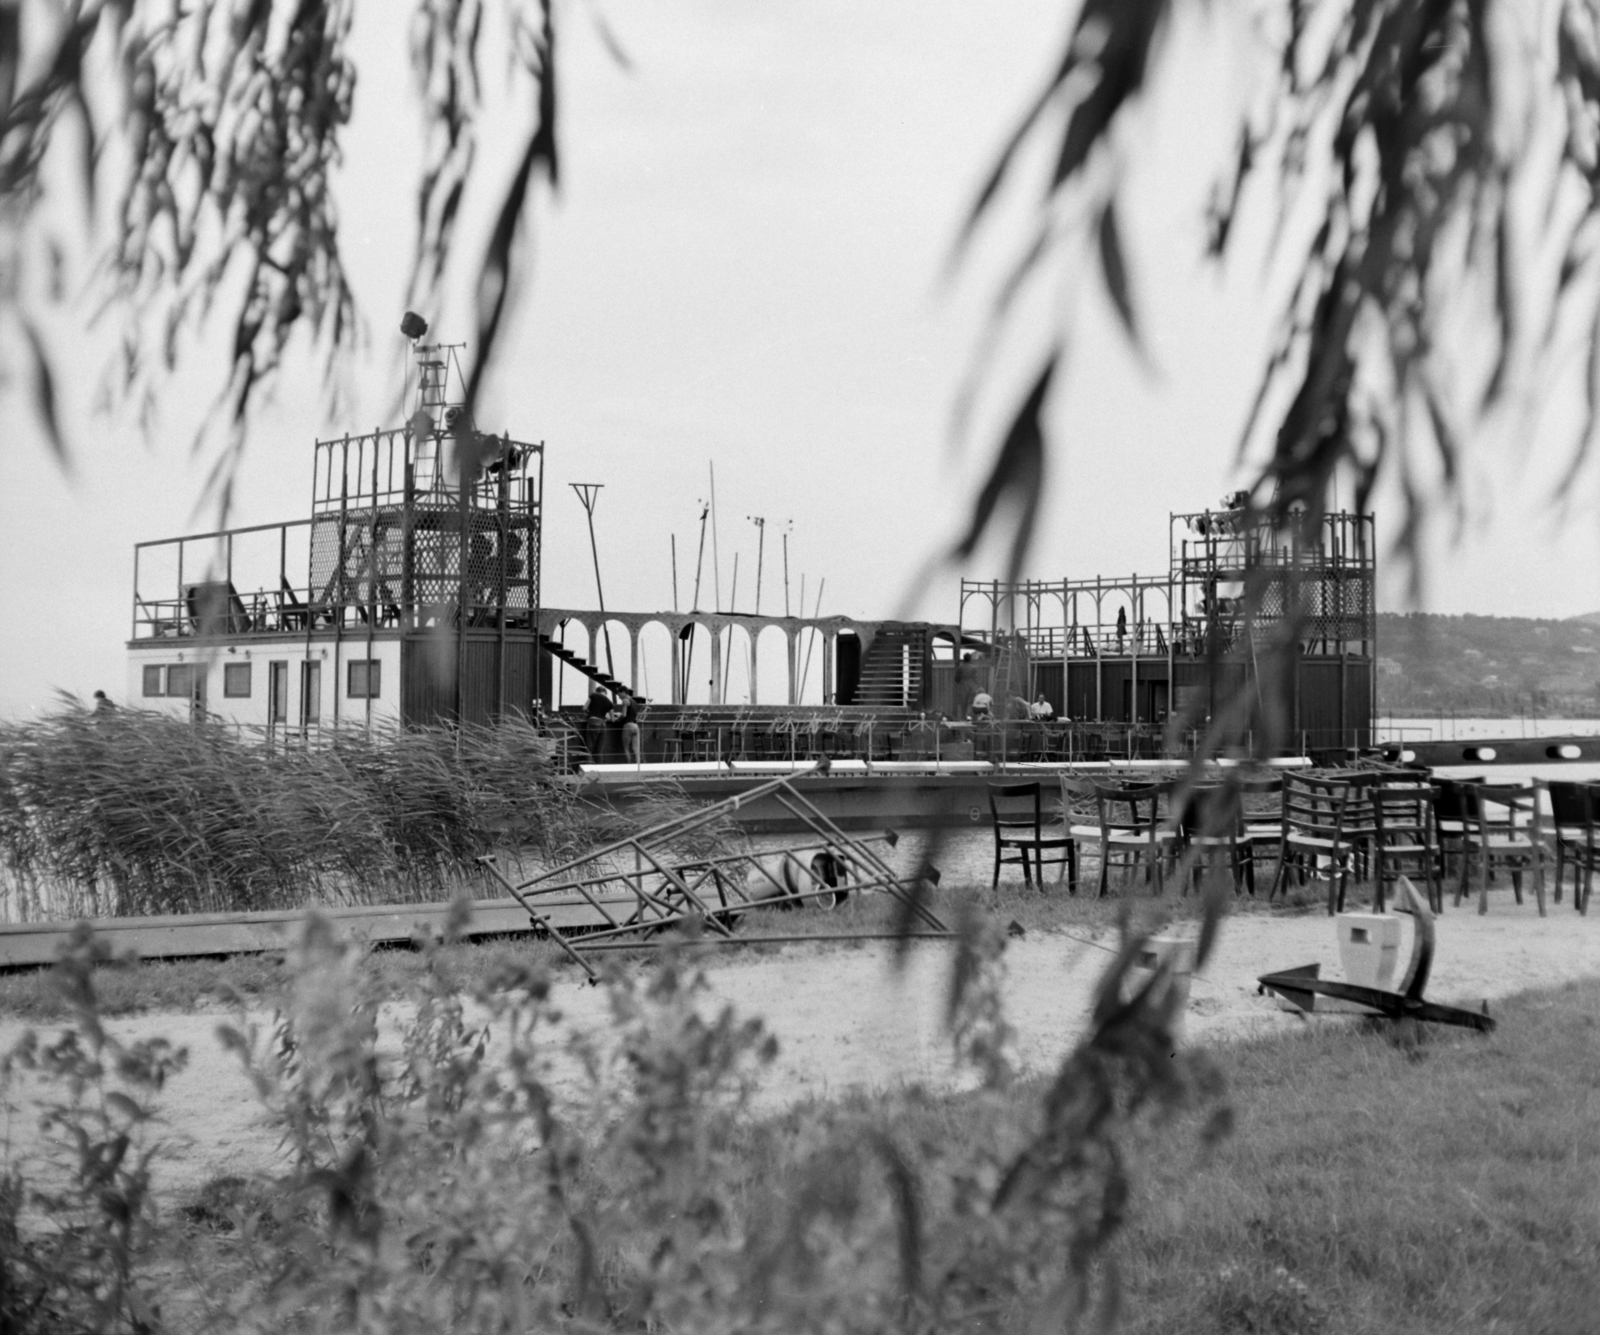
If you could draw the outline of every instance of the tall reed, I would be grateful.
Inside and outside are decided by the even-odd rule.
[[[534,850],[539,856],[564,856],[603,835],[615,819],[579,803],[553,764],[554,744],[521,721],[478,727],[324,733],[318,745],[270,748],[227,727],[127,709],[94,714],[69,700],[45,718],[0,724],[0,905],[20,919],[246,910],[446,898],[476,876],[473,858],[495,849]]]

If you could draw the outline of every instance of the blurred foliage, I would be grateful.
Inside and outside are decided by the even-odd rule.
[[[100,1310],[99,1330],[368,1331],[678,1330],[744,1332],[1103,1328],[1117,1296],[1096,1256],[1125,1221],[1133,1140],[1184,1104],[1213,1112],[1218,1080],[1206,1058],[1172,1051],[1178,992],[1165,972],[1099,996],[1096,1033],[1075,1048],[1046,1087],[1020,1085],[995,1054],[1003,932],[974,936],[973,1009],[952,1035],[958,1058],[979,1081],[973,1117],[942,1118],[930,1097],[816,1107],[756,1122],[750,1104],[778,1051],[767,1031],[712,997],[687,945],[605,978],[599,1023],[569,1029],[545,973],[510,956],[465,994],[436,965],[444,948],[427,941],[415,1005],[383,1018],[356,951],[313,914],[295,932],[271,1013],[243,1013],[221,1036],[241,1060],[283,1149],[284,1174],[270,1183],[226,1177],[207,1183],[169,1228],[189,1229],[176,1273],[154,1244],[153,1194],[143,1158],[128,1245],[70,1273],[79,1286],[65,1307],[67,1275],[40,1250],[0,1258],[4,1276],[34,1277],[75,1317],[113,1283],[143,1299]],[[97,1143],[100,1116],[73,1066],[38,1064],[39,1039],[25,1038],[12,1061],[66,1110],[42,1138],[46,1148]],[[60,973],[80,1002],[52,1052],[97,1051],[96,946],[82,935]],[[39,1191],[50,1170],[5,1146],[4,1170],[17,1191]],[[84,1329],[33,1306],[7,1327],[23,1333]],[[160,1306],[149,1301],[156,1275],[165,1276]]]
[[[1029,145],[1042,144],[1052,161],[1028,239],[997,295],[986,347],[993,347],[1021,292],[1087,266],[1097,267],[1112,305],[1136,346],[1141,335],[1120,222],[1124,180],[1140,153],[1135,120],[1145,93],[1193,55],[1169,39],[1178,22],[1226,12],[1278,74],[1243,113],[1234,161],[1218,182],[1209,213],[1211,253],[1220,258],[1236,246],[1253,179],[1271,176],[1277,264],[1289,281],[1276,340],[1240,444],[1243,450],[1263,431],[1273,442],[1252,494],[1255,505],[1279,522],[1302,507],[1314,518],[1326,505],[1336,470],[1351,469],[1362,509],[1384,469],[1394,470],[1405,502],[1395,545],[1415,565],[1419,525],[1428,508],[1452,503],[1468,443],[1489,412],[1509,403],[1529,414],[1581,342],[1588,368],[1588,414],[1570,464],[1582,464],[1600,409],[1600,7],[1587,0],[1528,7],[1513,0],[1245,0],[1224,7],[1180,0],[1082,0],[1058,64],[1023,116],[978,194],[961,241],[991,215]],[[1039,392],[1065,359],[1065,329],[1054,329],[958,550],[969,551],[990,521],[996,494],[1016,497],[1012,565],[1017,567],[1034,519],[1044,442]],[[1428,483],[1430,450],[1444,479],[1442,491]]]

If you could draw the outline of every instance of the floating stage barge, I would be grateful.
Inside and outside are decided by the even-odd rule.
[[[308,518],[142,543],[136,548],[127,691],[128,703],[256,730],[272,745],[313,744],[341,729],[533,721],[563,739],[570,768],[624,760],[621,725],[586,731],[582,701],[596,686],[621,704],[649,693],[638,759],[696,787],[740,782],[738,765],[861,760],[863,773],[827,784],[948,785],[952,764],[1069,764],[1183,757],[1228,700],[1249,701],[1248,730],[1270,725],[1285,754],[1343,757],[1371,747],[1375,665],[1374,538],[1371,517],[1340,513],[1275,531],[1241,506],[1170,516],[1168,566],[1162,575],[961,583],[951,623],[695,610],[645,613],[544,606],[541,595],[545,446],[475,429],[448,395],[454,348],[422,345],[416,411],[403,427],[315,442]],[[995,722],[971,719],[981,694],[993,697]],[[1043,698],[1052,719],[1015,717]],[[714,781],[692,767],[722,764]],[[930,774],[893,766],[938,765]]]

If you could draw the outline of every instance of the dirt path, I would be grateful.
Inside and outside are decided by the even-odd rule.
[[[707,965],[712,1005],[727,1001],[742,1015],[760,1015],[779,1039],[780,1053],[757,1098],[769,1109],[858,1088],[880,1088],[915,1082],[944,1087],[966,1078],[953,1067],[942,1024],[949,951],[939,944],[918,945],[902,972],[891,969],[887,943],[794,946],[777,955],[715,958]],[[237,1062],[217,1040],[218,1014],[149,1014],[111,1024],[123,1036],[160,1035],[189,1050],[189,1067],[170,1083],[162,1101],[176,1155],[160,1172],[168,1190],[190,1189],[220,1173],[274,1170],[276,1146]],[[1466,907],[1440,917],[1430,998],[1467,1005],[1586,976],[1600,976],[1600,917],[1580,918],[1563,904],[1540,920],[1532,907],[1506,903],[1481,918]],[[1255,993],[1258,973],[1319,961],[1326,976],[1341,977],[1333,925],[1324,916],[1278,917],[1254,914],[1230,919],[1206,972],[1194,980],[1186,1021],[1189,1043],[1208,1043],[1292,1031],[1307,1023]],[[1079,1035],[1095,982],[1109,957],[1105,950],[1062,934],[1042,933],[1012,942],[1007,952],[1006,1014],[1017,1033],[1016,1055],[1026,1069],[1049,1070]],[[558,984],[557,999],[573,1028],[603,1032],[606,1010],[598,991],[569,982]],[[25,1152],[37,1147],[36,1119],[25,1106],[10,1121],[13,1148]],[[26,1026],[0,1022],[0,1052],[9,1048]],[[386,1018],[390,1035],[401,1017],[397,1010]],[[1402,944],[1402,961],[1411,941],[1409,923]]]

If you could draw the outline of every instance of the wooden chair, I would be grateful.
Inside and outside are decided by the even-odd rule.
[[[1441,878],[1448,876],[1450,857],[1463,858],[1462,849],[1469,821],[1470,799],[1470,786],[1486,782],[1486,775],[1476,775],[1461,779],[1438,779],[1434,781],[1436,792],[1434,807],[1435,829],[1441,852]]]
[[[1043,818],[1042,785],[1037,781],[1017,783],[992,783],[987,786],[995,843],[995,862],[992,888],[997,888],[1001,865],[1005,863],[1021,863],[1026,885],[1033,885],[1033,869],[1037,867],[1039,888],[1044,889],[1044,865],[1051,862],[1059,864],[1062,870],[1057,879],[1067,878],[1069,893],[1077,893],[1076,840],[1061,826],[1046,827]]]
[[[1098,893],[1102,898],[1108,893],[1109,873],[1113,860],[1118,858],[1129,871],[1144,865],[1147,879],[1153,880],[1157,894],[1163,891],[1165,866],[1170,861],[1177,842],[1177,832],[1163,821],[1162,804],[1174,787],[1170,782],[1094,786],[1098,823],[1097,837],[1100,856]]]
[[[1306,860],[1325,860],[1328,878],[1328,911],[1330,916],[1343,909],[1347,882],[1358,854],[1372,835],[1371,806],[1365,790],[1371,786],[1371,775],[1351,774],[1319,776],[1290,773],[1283,777],[1283,815],[1278,867],[1268,899],[1277,893],[1291,866],[1298,866],[1303,884]]]
[[[1468,824],[1462,842],[1463,859],[1455,901],[1458,906],[1467,892],[1470,867],[1475,858],[1481,874],[1479,914],[1488,913],[1488,889],[1495,867],[1509,869],[1516,903],[1522,904],[1522,876],[1531,869],[1540,916],[1546,913],[1543,877],[1543,860],[1546,851],[1542,834],[1539,796],[1535,788],[1506,784],[1478,784],[1467,787]]]
[[[1251,844],[1253,858],[1258,851],[1270,850],[1275,855],[1281,843],[1283,826],[1283,779],[1280,773],[1254,775],[1240,780],[1243,827],[1243,838]]]
[[[1586,915],[1595,868],[1600,865],[1600,795],[1600,786],[1553,780],[1535,785],[1547,792],[1551,818],[1550,828],[1541,830],[1555,857],[1554,903],[1561,903],[1565,865],[1570,860],[1574,870],[1574,909]]]
[[[1385,886],[1404,873],[1425,881],[1429,908],[1435,912],[1443,910],[1443,896],[1439,878],[1440,849],[1434,822],[1434,804],[1438,792],[1431,785],[1414,783],[1380,783],[1369,790],[1375,825],[1372,846],[1376,885],[1374,911],[1384,912]]]
[[[1253,898],[1255,892],[1254,845],[1246,838],[1241,786],[1239,782],[1195,784],[1182,794],[1182,803],[1178,812],[1177,829],[1182,849],[1193,856],[1189,883],[1198,891],[1205,870],[1225,853],[1236,893],[1244,887]]]

